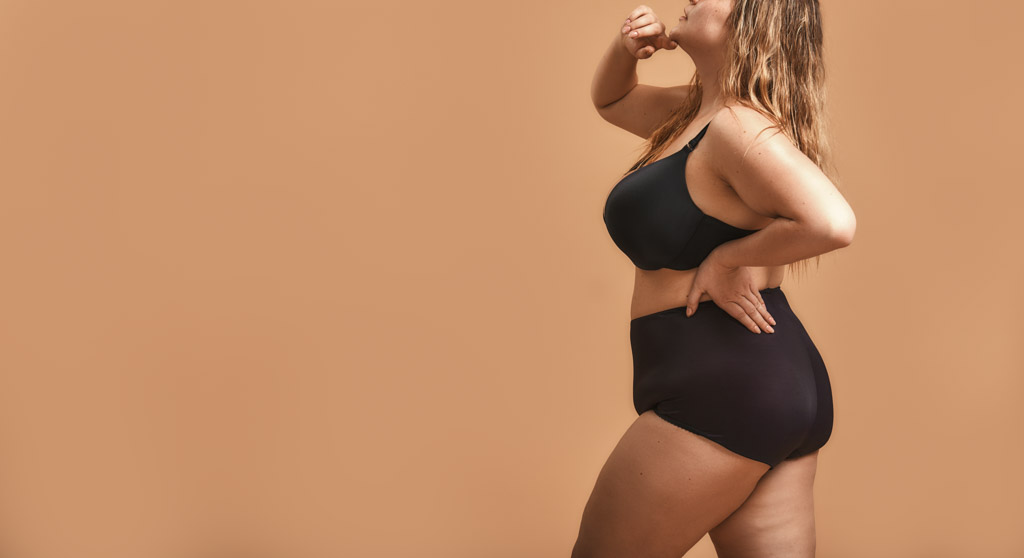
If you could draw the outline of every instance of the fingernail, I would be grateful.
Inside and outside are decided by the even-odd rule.
[[[771,327],[767,327],[766,330],[767,331],[770,333],[774,333],[774,329]]]

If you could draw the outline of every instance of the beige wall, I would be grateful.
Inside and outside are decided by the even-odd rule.
[[[605,195],[639,150],[640,140],[603,122],[590,105],[589,85],[596,62],[633,4],[610,2],[513,3],[139,2],[0,2],[0,431],[0,555],[20,558],[155,557],[567,557],[596,473],[634,415],[627,327],[632,268],[608,237],[600,217]],[[821,454],[817,483],[819,555],[831,557],[1024,557],[1024,377],[1021,233],[1021,8],[1004,3],[922,2],[862,3],[823,1],[839,171],[859,225],[854,245],[824,257],[818,273],[783,286],[830,366],[836,409],[834,436]],[[664,85],[686,82],[694,67],[678,49],[640,63],[642,82]],[[649,4],[673,22],[682,2]],[[714,556],[706,537],[688,557]]]

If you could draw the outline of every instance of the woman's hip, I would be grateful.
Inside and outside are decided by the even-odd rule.
[[[802,323],[792,310],[780,287],[762,290],[762,298],[776,322],[773,333],[754,333],[712,301],[701,302],[698,311],[688,318],[684,307],[672,308],[633,319],[630,323],[630,343],[632,352],[634,383],[634,398],[638,413],[666,399],[679,397],[720,401],[724,404],[760,407],[771,413],[771,406],[801,401],[813,401],[819,392],[820,375],[828,374],[816,359],[819,355]]]

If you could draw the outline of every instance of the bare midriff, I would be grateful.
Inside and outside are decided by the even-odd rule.
[[[630,315],[632,319],[666,309],[685,305],[697,269],[683,270],[664,269],[646,270],[636,268]],[[785,273],[785,266],[773,266],[769,267],[750,267],[757,290],[780,286]],[[699,301],[711,300],[707,293],[702,293]]]
[[[704,140],[688,156],[683,168],[685,187],[694,204],[704,213],[732,226],[748,229],[761,229],[771,223],[773,218],[756,212],[744,203],[735,191],[715,169],[713,163],[715,155],[710,149],[714,146]],[[667,268],[647,270],[636,267],[630,315],[631,319],[670,308],[684,306],[697,269],[677,270]],[[785,265],[763,267],[749,266],[757,290],[781,286],[785,273]],[[698,132],[700,123],[707,123],[709,118],[695,118],[688,131],[677,139],[661,155],[659,159],[682,148]],[[699,302],[711,300],[707,293],[702,293]]]

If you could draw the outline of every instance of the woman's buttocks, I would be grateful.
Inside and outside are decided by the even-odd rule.
[[[636,268],[630,314],[630,320],[669,308],[685,305],[697,269],[683,270],[664,269],[646,270]],[[784,275],[784,266],[775,266],[771,267],[750,267],[755,280],[757,290],[780,286]],[[714,304],[706,293],[702,293],[699,301]]]

